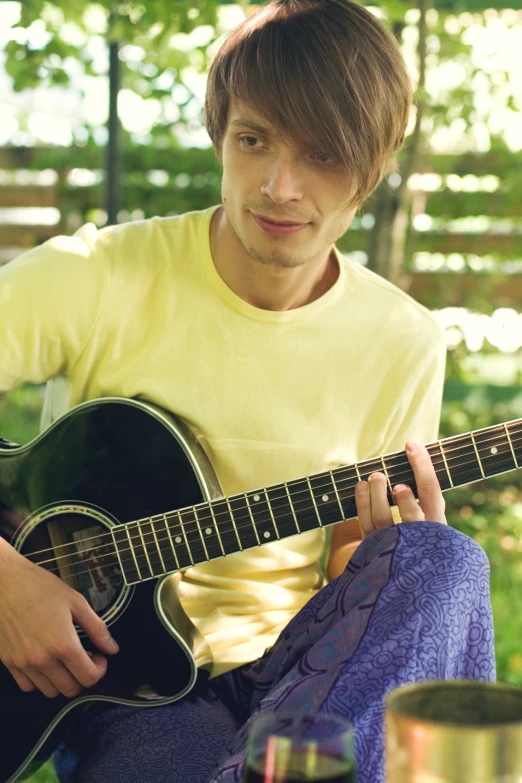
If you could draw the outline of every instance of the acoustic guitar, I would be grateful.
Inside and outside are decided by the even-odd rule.
[[[0,533],[26,558],[56,574],[83,595],[110,628],[120,647],[118,655],[109,658],[106,676],[74,698],[46,698],[40,691],[22,692],[5,666],[0,664],[0,720],[2,727],[0,783],[11,783],[33,772],[54,750],[77,715],[102,703],[124,704],[148,708],[181,699],[207,671],[196,668],[194,649],[205,643],[180,606],[168,611],[161,599],[167,575],[177,575],[190,566],[356,517],[355,484],[377,470],[387,475],[389,502],[393,484],[406,482],[417,493],[412,469],[403,451],[225,498],[205,452],[183,422],[150,403],[120,398],[106,398],[79,404],[27,445],[20,446],[0,439]],[[443,491],[522,467],[522,419],[427,444]],[[76,628],[86,650],[95,650],[80,628]]]

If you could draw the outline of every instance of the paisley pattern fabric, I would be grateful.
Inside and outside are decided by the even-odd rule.
[[[79,727],[55,755],[55,763],[61,783],[236,783],[240,780],[249,728],[257,714],[281,709],[333,713],[351,720],[356,727],[357,783],[384,783],[384,698],[387,692],[401,684],[430,679],[495,680],[493,625],[489,595],[489,563],[483,550],[467,536],[438,522],[413,522],[393,526],[375,532],[358,547],[344,573],[317,593],[285,628],[274,646],[259,659],[196,687],[186,698],[162,708],[111,707]]]

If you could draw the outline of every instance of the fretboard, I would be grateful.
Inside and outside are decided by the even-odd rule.
[[[337,523],[358,516],[355,501],[355,485],[375,471],[384,473],[388,481],[388,499],[393,506],[392,487],[398,483],[407,483],[418,496],[412,468],[403,450],[347,466],[220,499],[115,527],[113,535],[123,573],[128,584],[136,583],[257,546]],[[522,418],[513,421],[433,442],[426,445],[443,491],[511,471],[522,467]]]

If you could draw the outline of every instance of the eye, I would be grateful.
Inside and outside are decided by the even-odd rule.
[[[239,138],[239,142],[242,143],[246,144],[246,146],[250,148],[254,148],[257,141],[259,141],[257,137],[251,136],[243,136]],[[249,143],[254,141],[254,144]]]
[[[340,162],[332,156],[326,151],[317,151],[314,155],[315,157],[319,156],[321,159],[318,161],[321,163],[334,164]]]

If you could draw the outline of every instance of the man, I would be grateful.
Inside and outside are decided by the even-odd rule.
[[[407,440],[421,505],[400,481],[393,492],[403,521],[424,523],[393,527],[385,474],[375,473],[357,487],[358,520],[339,524],[332,532],[326,588],[318,563],[325,543],[320,529],[185,570],[178,588],[182,605],[209,645],[197,663],[212,667],[212,678],[178,703],[158,709],[113,708],[83,724],[59,751],[56,762],[61,781],[239,780],[248,723],[259,709],[288,708],[334,711],[357,722],[361,782],[383,780],[382,698],[392,685],[423,677],[493,676],[491,643],[472,655],[466,632],[474,616],[492,636],[487,597],[477,588],[488,562],[475,544],[444,525],[444,506],[434,467],[421,443],[436,438],[444,375],[445,337],[428,311],[386,281],[341,257],[334,244],[350,226],[356,211],[390,169],[404,138],[411,97],[410,80],[394,38],[370,12],[349,0],[274,0],[235,29],[223,44],[210,69],[206,105],[206,125],[223,168],[222,204],[199,212],[97,230],[86,224],[72,238],[58,237],[29,252],[3,270],[1,281],[0,389],[51,379],[44,409],[43,425],[82,400],[112,395],[148,399],[183,417],[209,456],[227,495],[401,450]],[[49,574],[32,567],[0,541],[0,656],[22,689],[71,696],[104,676],[107,655],[117,652],[106,625],[75,592]],[[466,601],[439,585],[463,555],[470,568],[458,569]],[[101,651],[90,659],[81,648],[71,620],[76,620]],[[344,568],[362,536],[366,540]]]

